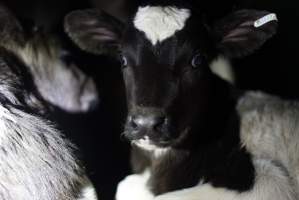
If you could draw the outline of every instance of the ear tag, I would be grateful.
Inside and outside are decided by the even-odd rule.
[[[258,27],[262,26],[267,23],[273,21],[278,21],[276,14],[272,13],[270,14],[269,14],[259,19],[254,22],[254,27],[258,28]]]

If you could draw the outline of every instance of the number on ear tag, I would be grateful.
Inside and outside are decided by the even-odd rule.
[[[270,14],[269,14],[259,19],[254,22],[254,27],[258,28],[259,27],[271,21],[278,21],[276,14],[272,13]]]

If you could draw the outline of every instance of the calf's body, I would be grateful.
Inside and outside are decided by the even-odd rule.
[[[234,148],[224,153],[220,140],[216,145],[207,144],[208,148],[200,146],[197,151],[193,149],[192,153],[182,150],[174,149],[170,149],[157,156],[154,151],[148,151],[133,147],[133,167],[135,170],[135,175],[131,175],[126,178],[120,183],[118,188],[117,199],[126,199],[130,198],[137,199],[157,199],[161,200],[192,199],[246,200],[255,199],[298,199],[298,141],[299,133],[297,120],[299,112],[298,102],[281,100],[282,99],[259,92],[248,92],[240,96],[235,108],[238,115],[237,122],[240,128],[238,132],[232,127],[229,131],[235,132],[240,135],[240,139]],[[129,190],[135,185],[139,185],[138,192]],[[246,161],[242,155],[245,151],[250,159]],[[224,160],[221,155],[225,155]]]

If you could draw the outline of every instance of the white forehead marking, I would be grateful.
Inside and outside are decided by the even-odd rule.
[[[190,17],[191,13],[189,9],[180,9],[175,7],[167,6],[169,7],[149,6],[144,7],[139,7],[134,20],[134,26],[139,30],[145,33],[146,36],[154,46],[158,41],[161,42],[175,34],[178,31],[183,29],[185,25],[186,20]]]

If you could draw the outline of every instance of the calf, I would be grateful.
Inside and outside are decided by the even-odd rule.
[[[209,66],[220,54],[230,58],[246,56],[258,48],[277,31],[277,15],[265,11],[251,10],[240,10],[232,13],[215,23],[211,24],[205,21],[202,13],[183,1],[143,1],[129,22],[125,24],[99,10],[74,11],[65,18],[65,27],[73,41],[83,49],[92,53],[119,56],[126,89],[128,105],[128,115],[124,133],[133,146],[132,163],[135,175],[129,176],[119,184],[116,200],[178,199],[183,200],[209,199],[214,200],[253,200],[293,200],[298,199],[298,146],[299,132],[297,120],[299,112],[298,103],[285,101],[262,93],[240,91],[211,73]]]
[[[21,39],[22,43],[12,43],[8,38],[2,38],[0,42],[2,46],[16,54],[25,65],[28,72],[32,75],[34,83],[44,100],[68,112],[86,112],[94,108],[99,103],[96,85],[92,78],[83,73],[75,63],[71,53],[67,49],[63,47],[62,42],[59,38],[52,34],[44,32],[41,28],[32,26],[33,27],[24,27],[27,31],[23,30],[23,27],[20,27],[19,33],[14,30],[8,30],[5,36],[6,37],[10,34],[14,34],[17,38],[19,34],[23,34]],[[14,28],[13,25],[7,25],[6,29],[10,29]],[[6,20],[4,16],[2,20]]]
[[[87,200],[92,200],[96,199],[95,192],[87,178],[81,164],[75,156],[75,146],[67,140],[51,121],[50,121],[42,114],[48,110],[44,100],[55,93],[54,89],[43,93],[43,87],[46,83],[51,88],[51,80],[43,70],[57,70],[66,75],[68,70],[62,65],[60,61],[53,61],[54,58],[48,57],[48,52],[35,46],[27,37],[22,27],[15,17],[4,7],[0,4],[0,121],[0,200],[72,200],[76,199]],[[65,76],[65,82],[60,82],[60,88],[64,88],[64,83],[68,85],[68,81],[69,76]],[[46,66],[48,69],[41,69]],[[73,99],[79,96],[72,96]],[[77,108],[81,109],[77,103]],[[29,62],[33,60],[37,62]]]
[[[74,113],[81,112],[86,112],[95,108],[95,106],[99,103],[97,89],[94,80],[88,76],[77,66],[71,53],[60,44],[62,43],[59,38],[52,34],[46,33],[37,29],[37,30],[33,32],[31,36],[27,37],[24,46],[11,48],[11,51],[15,52],[26,66],[31,74],[38,91],[45,100],[55,106],[68,112]]]

